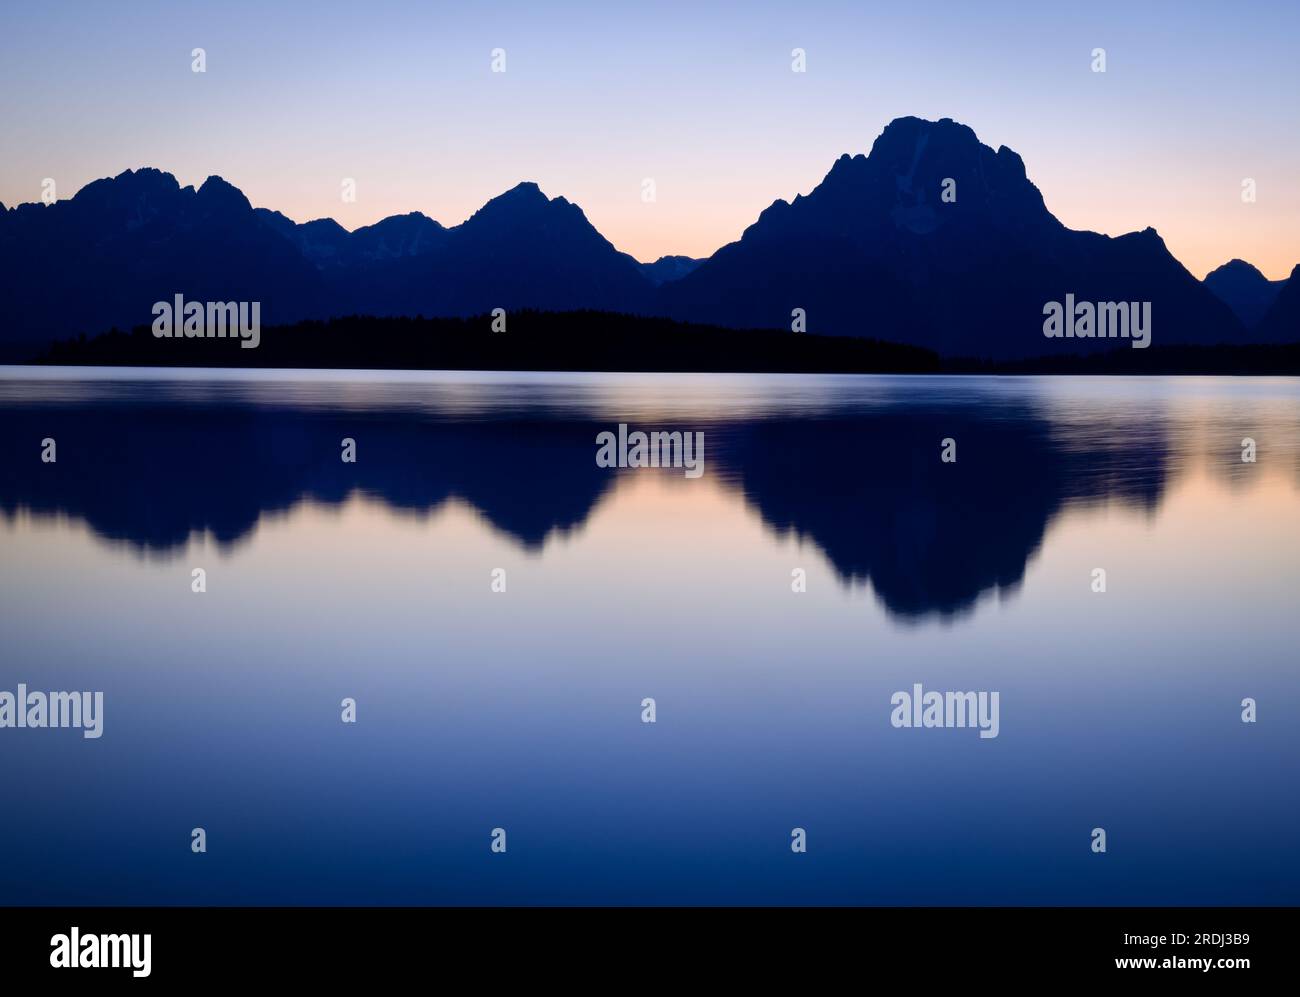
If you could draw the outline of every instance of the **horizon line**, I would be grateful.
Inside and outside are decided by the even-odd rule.
[[[681,252],[665,253],[651,260],[643,260],[632,253],[621,249],[592,222],[582,204],[562,194],[548,195],[537,180],[521,180],[489,198],[463,219],[450,225],[417,208],[404,212],[390,213],[350,229],[332,215],[324,215],[299,221],[286,214],[278,208],[254,204],[241,187],[218,173],[207,174],[201,182],[183,183],[178,173],[157,166],[141,165],[125,168],[116,174],[87,180],[71,197],[57,197],[54,202],[48,204],[40,200],[15,202],[12,206],[0,204],[5,210],[15,210],[25,206],[52,207],[56,204],[70,202],[95,183],[117,180],[127,175],[154,172],[173,179],[181,191],[190,190],[196,192],[209,181],[216,180],[237,190],[249,203],[253,210],[263,210],[278,214],[297,226],[321,222],[331,222],[349,235],[392,218],[420,215],[449,231],[464,225],[487,204],[521,187],[532,186],[550,203],[561,200],[577,208],[595,231],[619,252],[643,266],[651,265],[663,259],[682,258],[705,263],[724,248],[739,241],[747,229],[757,221],[757,216],[733,239],[718,246],[706,256],[693,256]],[[1200,282],[1211,273],[1230,262],[1242,262],[1254,268],[1271,283],[1287,281],[1300,263],[1300,249],[1286,272],[1278,277],[1269,276],[1261,266],[1239,256],[1231,256],[1197,276],[1166,244],[1166,248],[1174,259]],[[1150,225],[1114,234],[1091,229],[1073,229],[1061,222],[1069,230],[1079,232],[1089,232],[1111,239],[1115,239],[1149,230],[1165,241],[1158,229]],[[824,182],[830,171],[826,171],[807,193],[796,193],[793,198],[777,197],[759,211],[759,215],[777,203],[792,204],[794,199],[807,196]],[[974,131],[973,127],[951,118],[928,119],[905,115],[890,122],[911,118],[931,124],[947,121]],[[870,157],[870,153],[842,152],[834,162],[844,158]],[[1042,190],[1027,174],[1025,180],[1042,194]],[[1044,207],[1053,218],[1057,217],[1048,206],[1044,196]],[[981,146],[997,152],[980,139]],[[1017,155],[1014,150],[1004,145],[1000,146]]]

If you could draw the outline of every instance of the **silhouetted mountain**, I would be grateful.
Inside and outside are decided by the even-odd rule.
[[[359,228],[350,234],[350,262],[365,263],[419,256],[441,248],[447,241],[447,229],[438,222],[419,212],[411,212],[404,215],[390,216],[372,225]]]
[[[581,310],[592,309],[633,313],[649,312],[653,287],[632,257],[618,251],[589,223],[581,209],[562,197],[549,198],[533,183],[523,183],[492,200],[462,224],[446,230],[420,214],[391,218],[352,234],[368,247],[405,245],[406,253],[372,251],[367,259],[349,259],[347,268],[335,279],[334,314],[465,317],[503,309]]]
[[[181,188],[173,176],[148,168],[92,183],[70,200],[49,205],[28,204],[0,215],[0,347],[7,356],[32,355],[55,339],[150,323],[154,301],[171,301],[178,292],[189,300],[260,301],[265,325],[347,314],[468,316],[499,308],[602,309],[636,313],[649,311],[653,286],[630,256],[619,252],[592,227],[579,208],[563,198],[549,198],[533,183],[524,183],[489,202],[465,223],[450,230],[419,213],[391,217],[349,233],[330,218],[299,224],[274,211],[253,208],[236,188],[213,176],[198,190]]]
[[[1114,348],[1115,340],[1048,339],[1043,335],[1044,305],[1072,293],[1077,301],[1151,301],[1154,343],[1240,341],[1243,329],[1236,317],[1173,258],[1153,229],[1114,238],[1069,230],[1050,214],[1017,153],[982,145],[970,128],[947,119],[936,122],[904,117],[889,124],[866,156],[842,156],[812,194],[772,204],[737,242],[722,248],[687,276],[660,289],[669,314],[722,324],[789,327],[793,308],[805,309],[809,331],[866,336],[927,346],[943,354],[1003,357]],[[945,185],[956,199],[943,201]]]
[[[0,228],[0,344],[38,346],[58,337],[152,322],[152,305],[180,293],[190,300],[261,300],[263,321],[293,321],[313,313],[313,304],[324,301],[326,285],[318,271],[302,254],[258,218],[242,193],[216,176],[209,178],[198,190],[180,187],[173,176],[154,170],[138,170],[88,184],[71,199],[50,204],[23,204],[5,213]]]
[[[343,253],[349,237],[348,231],[332,219],[321,219],[301,224],[297,224],[280,213],[262,209],[255,209],[255,214],[262,222],[288,238],[304,257],[318,267],[338,266],[343,264]]]
[[[1261,321],[1258,330],[1258,336],[1270,342],[1293,342],[1300,341],[1300,278],[1300,263],[1292,271],[1269,310]]]
[[[447,230],[437,222],[418,212],[386,218],[372,225],[359,228],[350,233],[332,219],[323,219],[297,224],[280,213],[266,209],[256,209],[255,214],[266,224],[289,239],[305,257],[319,268],[325,269],[346,267],[417,256],[434,251],[445,243]]]
[[[579,207],[562,197],[548,198],[535,183],[522,183],[484,205],[464,223],[447,231],[444,243],[431,253],[371,268],[359,275],[350,303],[355,311],[371,314],[464,316],[485,313],[497,308],[557,310],[594,309],[639,313],[649,309],[652,287],[633,258],[615,249],[589,222]]]
[[[1218,298],[1228,305],[1247,328],[1252,329],[1257,326],[1274,302],[1286,281],[1269,281],[1257,268],[1239,259],[1234,259],[1207,274],[1203,282]]]
[[[264,326],[345,315],[465,317],[502,309],[595,310],[666,317],[733,328],[790,329],[793,309],[805,310],[808,331],[918,345],[950,357],[1024,358],[1116,348],[1124,340],[1044,337],[1044,305],[1053,302],[1150,302],[1154,344],[1239,344],[1257,339],[1211,289],[1231,281],[1197,281],[1171,255],[1152,228],[1114,238],[1067,229],[1051,215],[1016,152],[983,146],[970,128],[954,122],[900,118],[885,128],[868,155],[842,156],[811,194],[773,203],[741,237],[704,261],[668,256],[646,265],[617,250],[592,226],[578,206],[525,182],[493,199],[461,225],[447,228],[419,213],[394,216],[350,233],[330,218],[299,224],[272,210],[252,208],[241,192],[215,176],[195,190],[154,169],[132,171],[88,185],[70,201],[0,210],[0,352],[33,355],[52,340],[148,323],[153,303],[181,294],[191,301],[261,301]],[[1291,335],[1285,310],[1269,326],[1269,337]]]
[[[695,269],[701,261],[690,257],[678,255],[667,255],[661,257],[652,263],[643,263],[639,264],[640,269],[656,286],[684,277]]]

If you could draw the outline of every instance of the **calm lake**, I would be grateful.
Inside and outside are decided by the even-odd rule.
[[[102,690],[102,737],[67,729],[0,728],[0,904],[864,903],[869,904],[1300,904],[1300,599],[1300,381],[1289,379],[1040,378],[166,371],[0,368],[0,690]],[[998,736],[967,728],[895,728],[890,698],[919,684],[926,690],[999,692]],[[597,433],[634,429],[703,432],[703,470],[597,467]],[[193,828],[206,830],[207,853],[191,851]],[[792,829],[805,829],[807,853],[792,852]],[[356,723],[341,722],[343,699],[356,700]],[[506,830],[507,851],[491,851],[493,828]],[[1242,722],[1245,698],[1256,700],[1258,722]],[[1093,852],[1093,828],[1106,830],[1106,852]],[[342,439],[355,441],[355,463],[341,461]]]

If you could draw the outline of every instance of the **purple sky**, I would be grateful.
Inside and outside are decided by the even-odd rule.
[[[1152,226],[1197,277],[1233,256],[1249,260],[1276,279],[1300,262],[1300,58],[1300,5],[1294,2],[1025,4],[1019,3],[629,3],[221,2],[71,3],[55,1],[0,10],[0,131],[5,137],[0,202],[36,201],[47,176],[65,198],[93,179],[147,164],[172,172],[185,185],[217,173],[243,189],[255,205],[277,208],[298,221],[330,215],[351,229],[393,213],[420,210],[449,226],[525,178],[576,202],[615,245],[643,260],[671,253],[707,255],[739,235],[770,202],[812,190],[841,152],[865,152],[887,121],[897,116],[950,117],[971,125],[986,143],[1018,150],[1052,211],[1068,225],[1115,234]],[[207,72],[191,72],[191,50],[206,49]],[[807,72],[791,72],[791,50],[806,50]],[[1247,177],[1256,180],[1257,201],[1244,204],[1240,192]],[[1107,72],[1092,72],[1092,49],[1106,49]],[[356,203],[341,200],[343,179],[356,180]],[[495,48],[506,51],[506,73],[491,72]],[[641,200],[646,178],[655,180],[656,201]]]

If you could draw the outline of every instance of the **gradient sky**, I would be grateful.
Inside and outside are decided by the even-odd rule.
[[[973,127],[984,143],[1016,149],[1052,211],[1068,226],[1118,234],[1154,225],[1176,256],[1198,277],[1234,256],[1253,262],[1270,278],[1284,278],[1300,259],[1300,2],[1273,2],[969,3],[616,3],[266,2],[175,0],[107,4],[51,1],[0,7],[0,202],[37,201],[43,177],[53,177],[64,199],[93,179],[149,164],[173,173],[186,185],[217,173],[241,188],[255,205],[276,208],[298,221],[330,215],[349,228],[415,209],[452,225],[524,178],[575,201],[613,244],[645,261],[670,252],[704,257],[738,236],[771,201],[811,191],[842,152],[865,152],[887,122],[897,116],[952,117]],[[1243,205],[1239,191],[1246,176],[1257,180],[1258,202]],[[192,48],[207,51],[207,73],[190,72]],[[807,51],[807,73],[790,72],[792,48]],[[1090,71],[1094,47],[1107,49],[1107,73]],[[490,72],[490,52],[507,51],[507,73]],[[357,180],[357,203],[341,202],[344,177]],[[642,203],[641,183],[655,179],[658,201]]]

